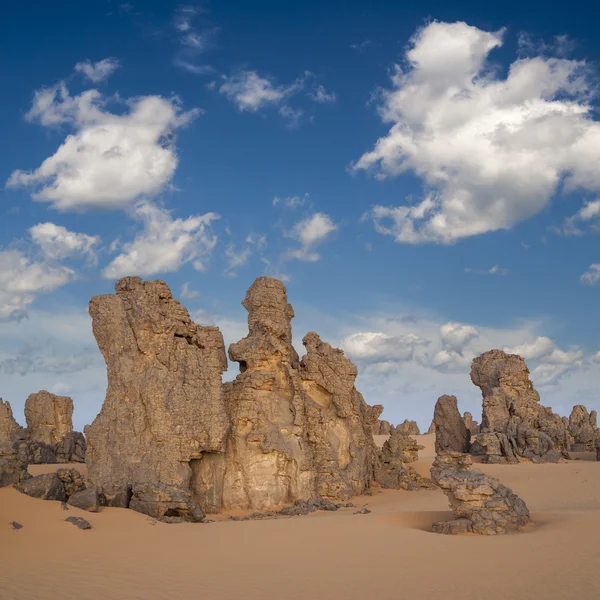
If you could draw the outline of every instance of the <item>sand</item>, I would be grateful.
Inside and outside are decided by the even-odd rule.
[[[583,600],[600,598],[600,570],[598,566],[598,543],[600,531],[600,465],[587,454],[580,460],[548,465],[476,465],[484,471],[498,477],[526,500],[535,522],[522,533],[495,537],[436,535],[427,530],[434,521],[451,516],[445,497],[439,490],[419,492],[388,491],[353,500],[358,507],[367,504],[373,513],[353,516],[353,509],[278,520],[171,525],[155,522],[143,515],[123,509],[105,509],[95,514],[71,508],[67,514],[58,503],[32,499],[11,488],[0,489],[0,599],[5,600],[110,600],[253,599],[302,600],[383,600],[420,599],[461,600],[540,599]],[[433,436],[417,436],[426,447],[416,468],[426,475],[433,456]],[[94,529],[83,532],[63,520],[77,514],[91,521]],[[13,519],[24,526],[15,532],[8,525]],[[57,467],[35,466],[36,473]]]

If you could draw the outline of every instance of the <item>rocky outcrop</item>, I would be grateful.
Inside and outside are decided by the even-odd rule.
[[[435,432],[435,420],[432,420],[432,421],[427,432],[428,435],[436,433]]]
[[[24,435],[24,431],[18,424],[14,418],[10,404],[0,399],[0,487],[4,487],[10,485],[21,482],[30,477],[27,471],[27,456],[18,452],[18,439]]]
[[[582,405],[577,405],[573,407],[569,420],[569,424],[568,428],[569,434],[573,439],[571,450],[577,452],[581,452],[594,451],[597,428],[596,417],[596,410],[589,414],[587,408]]]
[[[432,481],[422,477],[408,464],[418,460],[418,451],[425,447],[420,445],[412,438],[401,433],[398,429],[394,429],[389,439],[384,443],[376,470],[376,480],[383,488],[392,489],[403,489],[407,491],[414,491],[433,487]]]
[[[447,522],[438,522],[433,525],[433,532],[448,534],[475,533],[485,535],[496,535],[517,531],[530,522],[530,515],[525,502],[496,479],[477,471],[471,471],[472,458],[469,454],[457,453],[445,453],[437,456],[431,469],[432,481],[440,487],[448,498],[455,519]]]
[[[384,420],[378,420],[375,426],[374,435],[387,435],[389,436],[392,432],[393,427],[388,421]]]
[[[227,365],[221,333],[214,327],[202,327],[192,322],[186,310],[174,299],[165,283],[130,277],[116,283],[116,294],[93,298],[90,305],[94,333],[107,364],[108,388],[101,414],[86,428],[88,475],[98,490],[101,504],[127,506],[160,519],[202,520],[205,513],[231,508],[262,510],[313,498],[344,499],[367,490],[372,483],[377,451],[372,437],[383,407],[369,407],[354,386],[357,369],[344,355],[311,332],[304,338],[306,353],[301,362],[292,344],[291,321],[294,314],[282,282],[262,276],[249,289],[243,304],[248,311],[249,335],[229,348],[230,359],[241,365],[237,380],[221,385],[221,374]]]
[[[524,457],[536,462],[557,462],[562,455],[568,456],[567,452],[570,446],[570,437],[566,420],[553,413],[551,409],[539,404],[540,397],[529,378],[529,371],[524,360],[519,356],[492,349],[473,360],[471,372],[471,381],[481,389],[483,396],[483,410],[481,430],[473,447],[473,454],[483,454],[485,462],[502,462],[503,456],[508,463],[515,457]],[[499,448],[502,452],[510,447],[513,456],[504,453],[501,457],[487,454],[485,448]],[[488,456],[495,456],[491,461]]]
[[[72,432],[73,400],[69,397],[55,395],[43,390],[28,397],[25,403],[25,416],[28,430],[32,440],[49,445],[57,444],[63,440],[65,436]]]
[[[344,499],[367,490],[371,483],[376,451],[372,436],[382,407],[369,407],[354,386],[357,371],[355,365],[339,350],[322,341],[316,333],[309,333],[302,339],[307,352],[301,362],[292,344],[291,323],[294,313],[282,282],[262,276],[251,285],[242,304],[248,311],[249,335],[229,348],[229,357],[240,364],[240,372],[235,381],[224,385],[227,407],[232,427],[225,455],[212,455],[200,464],[195,490],[207,512],[215,512],[223,508],[238,508],[259,510],[278,507],[286,503],[314,498]]]
[[[434,411],[434,418],[436,438],[435,441],[435,450],[437,454],[444,452],[468,452],[470,447],[470,437],[464,421],[458,410],[457,404],[457,400],[455,396],[444,395],[437,400]]]
[[[470,437],[476,436],[480,430],[479,424],[473,420],[472,414],[469,412],[464,412],[463,416],[463,420],[465,424],[465,426],[468,431]]]
[[[405,418],[405,421],[394,428],[402,434],[410,436],[411,435],[420,435],[420,431],[417,422],[406,419]]]
[[[194,519],[201,513],[189,493],[196,469],[206,453],[223,452],[229,427],[220,375],[227,366],[222,335],[216,327],[203,327],[194,323],[183,306],[175,300],[166,284],[160,281],[144,281],[136,277],[127,277],[116,283],[116,294],[93,297],[89,307],[94,334],[107,365],[108,385],[106,397],[100,413],[85,430],[88,447],[86,459],[90,479],[110,505],[124,505],[134,494],[137,508],[154,516],[161,517],[161,510],[169,511],[169,493],[179,512]],[[190,502],[186,512],[181,507],[180,502]]]

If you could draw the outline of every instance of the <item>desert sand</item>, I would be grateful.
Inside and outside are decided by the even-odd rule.
[[[427,531],[434,521],[452,516],[441,490],[412,492],[389,490],[353,499],[358,508],[367,504],[372,514],[354,515],[354,509],[273,520],[234,522],[221,515],[215,523],[169,525],[130,510],[106,508],[99,513],[88,513],[71,507],[66,513],[59,503],[29,498],[11,487],[0,489],[0,599],[5,600],[120,599],[124,600],[209,599],[359,599],[396,600],[400,598],[459,600],[595,599],[600,598],[600,571],[598,567],[598,538],[600,531],[600,466],[592,453],[578,455],[579,460],[556,464],[476,465],[479,469],[498,478],[528,502],[534,523],[522,533],[503,536],[441,536]],[[425,447],[415,468],[426,476],[434,456],[432,435],[415,436]],[[68,516],[84,516],[94,527],[84,532],[63,521]],[[56,465],[31,466],[34,475],[54,469]],[[24,527],[13,531],[9,524],[13,519]]]

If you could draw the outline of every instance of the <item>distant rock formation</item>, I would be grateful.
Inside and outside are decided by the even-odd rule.
[[[157,518],[201,521],[206,513],[232,508],[262,510],[313,498],[345,499],[370,489],[378,456],[373,436],[382,407],[369,407],[354,386],[357,370],[353,363],[312,332],[303,338],[307,352],[301,362],[292,344],[291,323],[294,314],[281,281],[265,277],[258,278],[249,289],[243,304],[248,311],[249,335],[229,348],[230,359],[239,363],[241,372],[234,381],[221,385],[221,375],[227,366],[222,336],[217,328],[195,325],[164,282],[129,277],[116,282],[116,295],[95,296],[90,303],[94,334],[108,366],[108,390],[100,415],[85,429],[88,442],[87,460],[90,478],[108,504],[128,506]]]
[[[444,452],[455,452],[464,453],[469,451],[470,445],[470,435],[461,416],[457,406],[457,400],[455,396],[443,395],[437,401],[434,410],[434,419],[436,439],[435,440],[435,450],[437,454]]]
[[[145,513],[156,518],[179,516],[196,520],[204,518],[190,491],[204,454],[223,452],[229,426],[220,376],[227,366],[223,338],[218,328],[199,326],[191,320],[187,311],[175,300],[163,281],[143,281],[137,277],[127,277],[116,283],[116,294],[93,297],[89,307],[94,334],[107,365],[108,387],[103,407],[93,423],[85,428],[88,447],[86,459],[90,479],[110,506],[128,506],[133,495]]]
[[[514,354],[508,354],[500,350],[491,350],[474,359],[470,375],[473,383],[481,389],[483,396],[483,410],[481,430],[472,449],[473,454],[484,456],[484,462],[514,462],[520,456],[536,462],[557,462],[564,453],[566,457],[570,446],[570,439],[567,420],[553,413],[551,409],[539,404],[540,397],[529,378],[529,371],[522,357]]]
[[[475,436],[479,433],[480,429],[479,424],[473,420],[472,414],[469,412],[464,412],[463,416],[463,420],[465,424],[465,426],[469,433],[469,437]]]
[[[396,428],[401,434],[406,435],[420,435],[420,431],[418,425],[416,421],[412,421],[407,419],[406,418],[404,422],[396,426]]]
[[[377,420],[374,431],[374,435],[390,435],[392,432],[393,426],[386,420]]]
[[[435,433],[435,420],[432,420],[428,430],[427,429],[427,434],[430,435]]]
[[[418,460],[418,451],[425,447],[420,445],[412,438],[402,434],[397,428],[392,431],[389,439],[384,443],[381,453],[379,463],[376,469],[376,480],[383,488],[392,489],[403,489],[407,491],[414,491],[434,487],[431,481],[418,475],[414,468],[408,464]]]
[[[577,452],[581,452],[594,451],[598,427],[597,426],[597,418],[596,411],[592,411],[588,414],[587,408],[582,405],[577,405],[573,407],[569,420],[569,424],[568,428],[569,434],[573,439],[571,450]]]
[[[24,431],[18,424],[14,418],[10,404],[3,401],[0,397],[0,487],[4,487],[10,485],[20,482],[30,477],[27,471],[27,462],[18,452],[15,445],[19,438],[24,435]]]
[[[496,535],[517,531],[530,522],[529,511],[524,501],[497,480],[479,471],[471,471],[472,455],[452,452],[437,455],[431,470],[432,481],[441,488],[447,497],[454,514],[455,520],[434,523],[433,532],[446,534],[475,533],[485,535]]]

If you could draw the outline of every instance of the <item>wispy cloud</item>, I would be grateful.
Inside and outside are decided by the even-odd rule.
[[[77,63],[75,66],[75,71],[84,75],[87,79],[93,83],[98,83],[106,80],[120,65],[119,61],[115,58],[106,58],[97,62],[93,62],[89,60]]]
[[[466,268],[463,270],[467,273],[471,273],[485,275],[497,275],[504,276],[509,274],[511,270],[504,268],[497,264],[494,264],[491,268],[487,269],[470,268]]]

